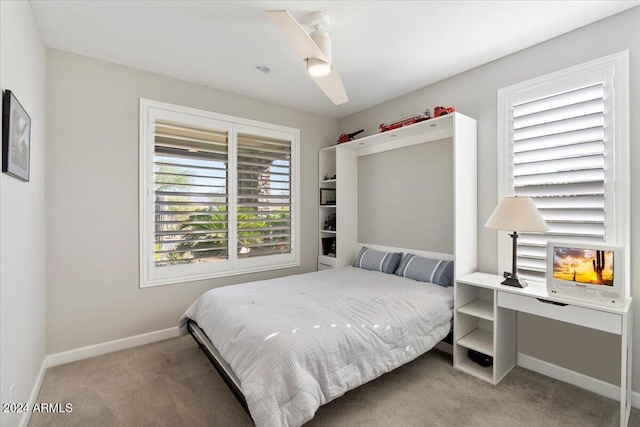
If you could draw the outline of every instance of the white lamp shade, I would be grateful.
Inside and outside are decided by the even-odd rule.
[[[504,197],[500,202],[485,224],[487,228],[509,231],[524,232],[540,232],[549,230],[548,226],[530,197],[517,197]]]

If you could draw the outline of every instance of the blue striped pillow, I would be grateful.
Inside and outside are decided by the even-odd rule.
[[[402,253],[396,253],[377,251],[364,247],[363,247],[353,263],[353,266],[369,270],[378,271],[389,274],[394,274],[402,256]]]
[[[446,287],[453,285],[454,264],[453,261],[441,260],[421,257],[408,253],[404,258],[395,273],[396,275],[409,278],[423,282],[431,282]]]

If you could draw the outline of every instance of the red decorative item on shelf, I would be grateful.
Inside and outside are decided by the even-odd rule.
[[[430,119],[431,117],[430,111],[428,109],[422,114],[416,114],[399,119],[387,124],[385,123],[379,125],[380,131],[381,133],[387,131],[406,126],[413,124]]]
[[[440,116],[455,112],[455,108],[453,106],[451,107],[445,107],[439,106],[434,108],[434,118],[440,117]]]
[[[339,144],[354,140],[354,137],[359,134],[365,131],[362,129],[360,130],[352,133],[346,134],[341,134],[338,139],[337,142]]]

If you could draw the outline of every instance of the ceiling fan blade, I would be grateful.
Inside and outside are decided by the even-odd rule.
[[[328,75],[322,77],[312,76],[311,77],[320,88],[335,105],[339,105],[348,102],[348,97],[340,77],[336,68],[332,64],[331,71]]]
[[[328,62],[321,50],[304,29],[287,10],[271,10],[266,11],[267,15],[278,28],[285,36],[303,59],[313,58],[317,58],[322,60]]]

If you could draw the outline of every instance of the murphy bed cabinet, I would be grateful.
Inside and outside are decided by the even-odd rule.
[[[453,152],[453,167],[454,242],[455,276],[462,276],[477,270],[477,128],[476,120],[458,113],[454,113],[400,128],[325,148],[319,151],[319,192],[323,189],[335,190],[335,205],[323,205],[319,203],[319,215],[318,270],[351,265],[359,249],[358,238],[358,157],[436,141],[451,140]],[[328,225],[333,223],[331,215],[335,215],[335,226]],[[434,184],[425,182],[425,186]],[[331,247],[335,240],[335,247]]]

